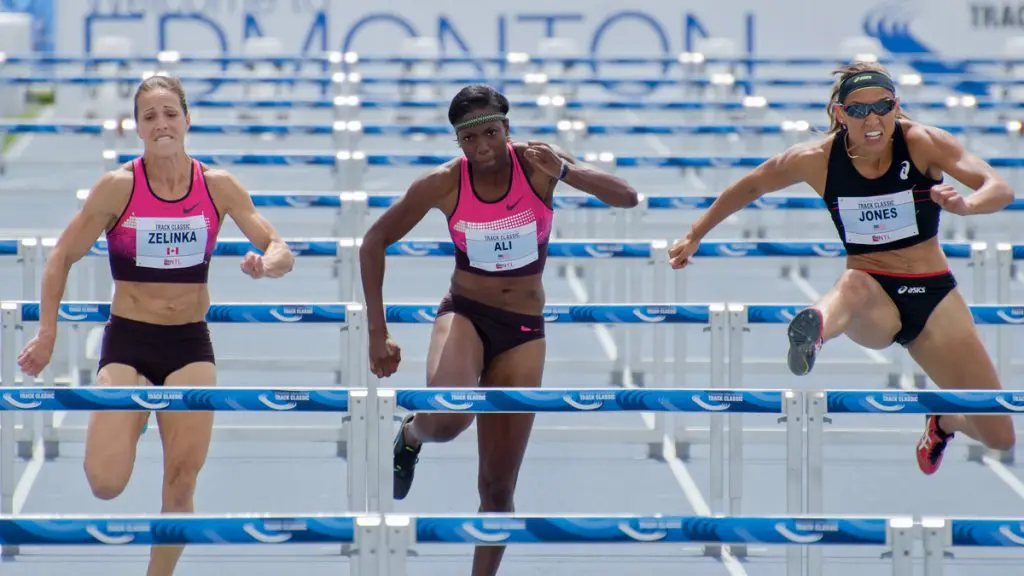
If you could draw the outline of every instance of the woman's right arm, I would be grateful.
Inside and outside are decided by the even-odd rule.
[[[91,190],[82,207],[71,220],[60,236],[44,265],[41,290],[39,335],[53,341],[56,336],[59,305],[65,291],[67,279],[71,266],[87,254],[104,231],[121,211],[117,209],[130,191],[131,182],[115,171],[104,174]]]
[[[715,201],[692,226],[688,236],[693,241],[698,242],[723,221],[734,213],[744,208],[762,196],[789,187],[798,183],[811,181],[825,168],[823,144],[819,141],[793,145],[783,152],[771,157],[745,176],[724,190]]]
[[[449,171],[443,167],[429,173],[422,175],[413,182],[405,194],[391,206],[373,223],[364,236],[359,252],[361,278],[367,311],[368,330],[370,338],[387,336],[387,331],[382,292],[384,277],[386,248],[404,237],[420,222],[431,209],[438,206],[443,198],[451,189],[451,179]]]

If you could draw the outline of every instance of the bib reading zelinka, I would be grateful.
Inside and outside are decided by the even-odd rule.
[[[519,227],[497,231],[484,229],[478,230],[471,229],[466,231],[467,255],[472,267],[488,271],[512,270],[528,265],[538,259],[536,221]]]
[[[168,269],[189,267],[201,264],[204,260],[208,235],[208,231],[205,216],[200,215],[187,218],[137,218],[136,253],[136,264],[143,267]]]

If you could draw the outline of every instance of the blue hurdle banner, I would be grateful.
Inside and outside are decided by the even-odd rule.
[[[655,304],[551,304],[544,307],[542,313],[546,323],[575,324],[706,324],[710,321],[709,305],[696,304],[690,305]],[[436,317],[438,304],[395,303],[385,305],[386,320],[390,323],[432,323]]]
[[[846,518],[731,517],[717,518],[698,516],[588,516],[534,517],[523,515],[506,517],[497,516],[461,516],[414,517],[416,543],[468,543],[483,545],[558,543],[689,543],[811,545],[855,545],[884,546],[889,544],[887,518],[850,519]]]
[[[397,390],[397,405],[410,411],[483,413],[604,412],[638,411],[643,412],[711,412],[784,413],[783,390],[685,390],[557,389],[533,390],[489,388],[472,390],[434,388],[426,390]]]
[[[339,238],[310,238],[308,239],[286,239],[285,241],[292,252],[298,257],[339,257]],[[250,252],[262,254],[262,250],[245,239],[238,239],[220,238],[215,245],[213,256],[244,256]],[[103,256],[108,255],[108,245],[105,239],[96,240],[88,255]]]
[[[205,321],[213,323],[276,323],[283,324],[306,323],[329,323],[344,324],[349,320],[350,308],[355,305],[348,303],[319,303],[315,304],[269,303],[219,303],[210,305]],[[82,323],[102,323],[108,321],[110,316],[110,302],[61,302],[58,311],[59,321]],[[40,304],[36,302],[5,302],[1,305],[8,310],[13,310],[20,304],[20,322],[39,322]]]
[[[408,516],[385,513],[384,522],[389,531],[388,543],[394,557],[405,559],[408,546],[422,544],[469,544],[479,546],[501,546],[523,544],[695,544],[717,547],[724,545],[779,545],[787,548],[787,575],[799,575],[804,568],[799,548],[806,547],[810,550],[828,545],[884,547],[890,549],[893,576],[912,576],[914,568],[912,553],[915,538],[913,518],[764,516],[734,516],[726,517],[659,515],[582,515],[560,516],[513,514],[455,515],[420,515]],[[391,573],[405,574],[404,559]]]
[[[0,239],[0,255],[8,256],[11,255],[18,255],[21,242],[19,239]]]
[[[311,388],[204,387],[145,387],[19,387],[0,394],[0,410],[27,411],[224,411],[298,412],[347,412],[349,408],[349,391]]]
[[[827,413],[918,414],[1011,414],[1024,413],[1024,392],[983,390],[872,391],[831,390],[825,392],[825,409]]]
[[[159,517],[127,516],[81,517],[70,515],[31,517],[0,518],[0,544],[61,546],[78,545],[138,545],[239,544],[277,544],[352,543],[356,541],[356,515],[305,515],[287,516],[238,514],[215,516],[167,514]]]
[[[509,126],[512,135],[556,135],[565,132],[577,132],[592,136],[617,135],[780,135],[790,132],[787,122],[773,124],[634,124],[587,124],[573,125],[516,123]],[[354,121],[326,124],[290,124],[280,123],[258,124],[247,123],[225,124],[191,124],[189,133],[213,135],[315,135],[334,136],[341,132],[373,136],[448,135],[453,133],[451,126],[443,124],[405,125],[367,124]],[[106,130],[118,128],[113,123],[109,128],[100,122],[22,122],[0,121],[0,133],[19,134],[63,134],[102,135]],[[1010,123],[998,124],[941,124],[936,127],[955,134],[1017,135],[1021,133],[1020,127]],[[828,127],[807,125],[806,129],[826,132]]]
[[[527,100],[511,100],[511,108],[519,110],[534,110],[555,107],[568,110],[690,111],[716,110],[729,111],[760,109],[780,111],[821,111],[827,109],[828,103],[823,101],[769,100],[763,97],[748,97],[739,100],[691,101],[651,100],[558,100],[550,95]],[[188,104],[193,108],[241,109],[250,108],[287,109],[333,109],[341,107],[377,110],[382,109],[446,109],[451,102],[446,101],[379,99],[351,96],[332,99],[283,99],[279,100],[243,99],[196,99]],[[925,101],[901,101],[901,106],[909,110],[946,110],[963,106],[963,100],[957,98],[945,100]],[[980,100],[970,96],[970,108],[981,110],[1024,110],[1024,101]]]

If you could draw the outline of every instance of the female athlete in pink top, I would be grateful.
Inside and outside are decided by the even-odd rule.
[[[142,157],[103,175],[61,236],[46,263],[43,277],[39,330],[18,358],[23,373],[38,375],[50,360],[56,336],[57,314],[70,267],[88,252],[102,233],[106,233],[111,270],[115,285],[110,320],[105,328],[96,383],[101,386],[215,386],[216,380],[213,348],[205,320],[210,302],[206,281],[210,259],[224,216],[230,216],[249,240],[264,254],[248,253],[241,264],[242,271],[254,278],[279,277],[290,271],[295,258],[267,220],[258,214],[246,189],[228,172],[208,168],[186,155],[184,141],[190,123],[184,91],[176,79],[155,75],[141,84],[135,98],[137,131],[145,146]],[[198,473],[205,463],[213,427],[213,412],[157,412],[164,453],[162,512],[191,512]],[[86,441],[84,469],[92,491],[99,499],[113,499],[123,491],[133,471],[137,442],[150,415],[146,412],[97,411],[91,415]],[[147,576],[172,575],[183,548],[179,546],[153,547]]]
[[[576,163],[573,157],[543,142],[518,143],[509,141],[508,99],[488,86],[474,85],[462,89],[453,100],[448,113],[463,155],[418,178],[403,197],[384,213],[366,233],[360,252],[361,271],[369,322],[369,353],[372,372],[379,377],[388,377],[398,369],[400,349],[387,332],[382,295],[385,248],[405,236],[434,207],[445,215],[456,250],[456,260],[449,293],[441,301],[429,345],[427,386],[516,387],[540,386],[545,356],[542,276],[552,221],[552,197],[559,180],[616,207],[634,207],[639,195],[621,178]],[[512,511],[514,488],[534,418],[532,414],[482,414],[477,421],[480,461],[479,492],[482,512]],[[472,414],[419,414],[406,419],[394,443],[394,497],[401,500],[408,493],[421,445],[425,442],[445,442],[454,439],[472,423]],[[471,572],[476,576],[497,574],[503,547],[478,547]]]

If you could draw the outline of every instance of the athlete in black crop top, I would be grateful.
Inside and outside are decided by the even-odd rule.
[[[809,374],[822,343],[843,334],[865,348],[884,349],[896,341],[907,348],[911,356],[940,388],[1000,389],[998,375],[974,328],[972,315],[952,276],[937,236],[941,210],[964,216],[992,213],[1003,209],[1014,197],[1014,192],[989,164],[968,151],[946,131],[910,121],[902,114],[893,84],[885,69],[875,63],[857,63],[839,68],[829,110],[833,127],[824,139],[795,145],[770,159],[725,190],[689,232],[668,250],[672,268],[685,268],[704,236],[730,215],[765,194],[804,182],[822,196],[847,252],[847,270],[827,294],[795,316],[788,327],[790,369],[797,375]],[[1010,416],[929,416],[917,450],[918,463],[925,475],[937,471],[945,446],[958,430],[994,449],[1010,450],[1016,441]],[[942,180],[945,173],[975,192],[966,198]]]

